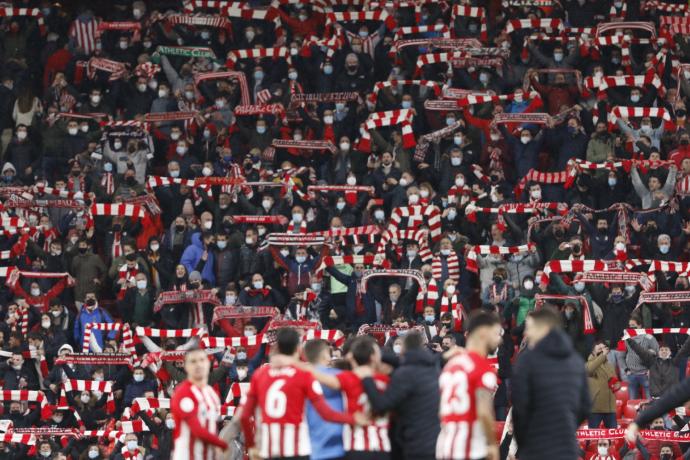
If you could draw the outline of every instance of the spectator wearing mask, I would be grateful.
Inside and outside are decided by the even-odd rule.
[[[586,364],[590,393],[592,400],[591,412],[589,416],[588,425],[589,429],[598,429],[603,422],[604,428],[617,428],[616,413],[616,398],[614,391],[620,388],[620,383],[616,375],[615,367],[608,362],[608,354],[609,350],[605,343],[597,343],[588,359]]]
[[[629,395],[630,399],[640,399],[643,391],[645,395],[650,395],[649,370],[644,361],[636,351],[631,346],[629,342],[634,340],[639,345],[641,350],[650,350],[657,354],[659,353],[659,344],[653,336],[646,334],[641,334],[626,340],[624,350],[618,353],[616,357],[618,368],[622,370],[624,374],[623,379],[628,382]],[[637,329],[641,327],[639,318],[630,316],[628,328]]]

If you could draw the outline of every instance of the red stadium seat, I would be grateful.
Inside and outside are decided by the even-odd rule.
[[[628,400],[624,408],[623,413],[623,417],[630,419],[634,419],[637,415],[637,411],[641,403],[642,404],[648,401],[644,399],[636,399],[634,400]]]

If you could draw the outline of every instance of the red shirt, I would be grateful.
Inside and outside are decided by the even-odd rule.
[[[199,387],[189,381],[185,381],[176,387],[171,402],[171,411],[176,424],[173,433],[173,447],[172,460],[182,460],[186,459],[201,460],[213,460],[215,455],[214,446],[226,448],[228,444],[217,436],[217,422],[220,411],[220,399],[211,386]]]
[[[260,368],[253,374],[246,402],[242,409],[241,421],[248,449],[254,445],[254,436],[250,420],[258,406],[260,412],[261,420],[257,428],[260,433],[260,454],[262,458],[306,456],[311,455],[311,450],[308,427],[304,418],[305,401],[309,400],[317,411],[325,420],[338,423],[353,423],[353,417],[333,411],[324,400],[321,386],[310,373],[291,366],[279,368],[268,365]]]
[[[438,460],[459,458],[470,459],[486,458],[487,452],[486,448],[487,444],[486,436],[477,418],[476,391],[483,390],[494,392],[497,386],[497,378],[495,370],[488,359],[481,356],[474,352],[468,351],[452,358],[445,366],[439,381],[441,396],[440,407],[441,431],[438,438],[436,455]]]
[[[355,427],[345,426],[343,430],[343,444],[346,451],[390,452],[391,448],[388,432],[388,415],[373,420],[372,424],[362,427]],[[341,385],[341,390],[346,395],[345,405],[348,413],[352,414],[356,412],[371,413],[368,396],[364,391],[362,383],[359,377],[351,371],[344,371],[336,375]],[[384,375],[376,375],[374,379],[379,390],[384,391],[390,379]]]

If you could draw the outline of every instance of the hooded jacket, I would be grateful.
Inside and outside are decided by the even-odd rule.
[[[519,459],[524,460],[549,459],[574,460],[578,458],[579,448],[574,434],[577,428],[588,416],[590,409],[590,399],[584,361],[576,352],[568,336],[560,330],[553,330],[532,348],[525,351],[518,357],[512,380],[512,390],[514,433],[519,447]]]
[[[362,381],[373,411],[379,413],[394,410],[397,416],[393,435],[403,450],[405,459],[434,458],[436,441],[440,430],[439,413],[439,384],[440,370],[437,364],[438,362],[429,350],[424,348],[405,352],[401,366],[394,371],[389,384],[383,393],[379,392],[373,379],[367,378]]]
[[[209,248],[207,260],[205,262],[201,260],[202,255],[204,251],[204,245],[201,239],[201,232],[196,232],[191,237],[192,244],[185,249],[180,259],[180,263],[185,266],[188,272],[198,271],[202,274],[202,279],[209,282],[210,284],[215,285],[214,262],[214,254]]]

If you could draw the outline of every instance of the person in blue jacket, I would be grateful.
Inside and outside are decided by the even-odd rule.
[[[195,232],[191,237],[192,244],[185,249],[180,260],[180,264],[184,265],[189,273],[196,271],[200,272],[203,280],[208,282],[212,285],[215,285],[214,263],[214,257],[213,253],[210,249],[214,243],[214,234],[210,232]]]
[[[324,421],[314,409],[311,404],[307,402],[307,420],[312,448],[311,460],[332,460],[344,458],[345,454],[343,444],[342,429],[343,425]],[[331,351],[328,342],[321,340],[311,340],[304,345],[304,353],[308,362],[316,367],[320,372],[335,375],[342,371],[328,366],[331,361]],[[338,411],[344,411],[342,392],[323,386],[324,397],[331,409]]]
[[[113,323],[111,316],[102,308],[98,304],[95,292],[86,292],[83,306],[75,321],[74,330],[74,339],[77,344],[82,344],[83,340],[85,328],[88,323]],[[93,329],[91,333],[101,349],[104,347],[103,336],[103,331]],[[108,332],[108,340],[115,340],[118,331],[112,331]]]

